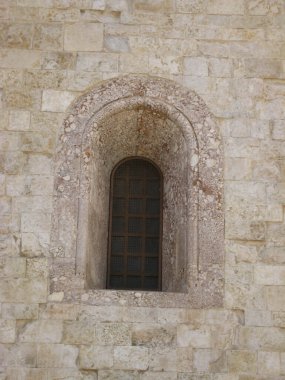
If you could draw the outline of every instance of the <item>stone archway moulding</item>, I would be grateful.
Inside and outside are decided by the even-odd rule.
[[[55,297],[59,293],[64,301],[77,301],[89,303],[105,304],[107,299],[119,304],[124,303],[137,305],[207,307],[221,307],[223,302],[224,258],[223,167],[223,154],[222,143],[212,115],[201,98],[192,91],[166,79],[146,76],[130,75],[104,81],[82,96],[70,106],[60,132],[55,160],[55,179],[54,202],[50,257],[51,268],[50,277],[50,291]],[[191,175],[189,195],[189,241],[191,254],[188,263],[188,282],[183,293],[164,293],[144,292],[138,296],[137,292],[116,291],[92,289],[86,289],[86,242],[87,220],[86,216],[90,191],[90,166],[92,162],[92,148],[91,144],[93,133],[103,120],[121,111],[139,108],[149,109],[164,115],[179,127],[191,152],[188,158]]]

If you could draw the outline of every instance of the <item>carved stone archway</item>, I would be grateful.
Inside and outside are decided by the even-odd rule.
[[[223,200],[223,153],[221,140],[212,116],[205,104],[195,93],[169,80],[153,77],[129,75],[102,82],[75,102],[69,109],[61,130],[55,160],[56,169],[51,247],[51,273],[50,292],[64,292],[65,301],[76,299],[91,303],[101,303],[106,298],[119,301],[122,297],[130,304],[138,304],[135,292],[130,292],[103,290],[106,258],[109,175],[114,165],[125,156],[140,155],[151,159],[159,165],[166,175],[165,195],[163,256],[164,254],[163,293],[145,292],[140,304],[169,305],[200,307],[221,306],[223,301],[224,225]]]

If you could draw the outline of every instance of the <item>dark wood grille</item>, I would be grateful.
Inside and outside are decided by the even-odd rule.
[[[162,225],[162,176],[159,170],[150,161],[139,158],[133,158],[122,161],[113,171],[111,179],[110,214],[108,252],[108,265],[107,288],[116,289],[126,289],[161,290],[161,247]]]

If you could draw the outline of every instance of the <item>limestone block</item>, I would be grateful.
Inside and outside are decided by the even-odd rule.
[[[37,51],[20,49],[10,49],[8,50],[1,50],[0,55],[0,67],[3,68],[10,68],[8,69],[15,68],[19,69],[32,68],[40,68],[41,60],[41,53]]]
[[[226,200],[229,204],[233,204],[246,201],[249,202],[259,202],[262,204],[266,204],[266,195],[265,186],[263,183],[259,183],[252,181],[234,181],[232,182],[228,181],[225,186],[225,192]]]
[[[239,344],[241,348],[256,350],[272,351],[276,351],[283,350],[284,348],[285,331],[282,329],[274,327],[241,327],[239,331],[238,340],[239,338]]]
[[[284,97],[282,97],[270,101],[264,102],[258,102],[256,106],[257,112],[259,116],[262,120],[271,120],[273,114],[276,119],[277,119],[281,120],[285,118],[285,101]]]
[[[285,230],[285,224],[277,223],[270,223],[268,226],[268,241],[275,243],[275,245],[280,246],[284,246],[285,242],[285,238],[284,234]]]
[[[18,134],[13,132],[1,131],[0,134],[0,150],[3,151],[14,151],[19,149],[19,136]]]
[[[251,179],[251,162],[252,161],[247,158],[227,158],[225,162],[225,179],[232,180],[246,180]]]
[[[55,148],[56,139],[55,136],[47,132],[43,131],[39,132],[30,132],[22,133],[21,136],[21,149],[23,152],[46,153],[53,153]]]
[[[69,304],[59,303],[61,304],[53,303],[49,303],[44,305],[40,305],[40,318],[43,319],[48,319],[65,320],[67,321],[76,320],[78,316],[79,310],[79,306],[75,304]]]
[[[63,40],[62,35],[63,34],[62,25],[58,24],[36,24],[35,27],[33,43],[33,48],[35,49],[46,50],[61,50],[63,45],[62,40]]]
[[[213,0],[208,3],[207,10],[208,14],[230,14],[228,15],[237,14],[244,14],[245,9],[245,5],[243,0],[229,0],[231,1],[225,0]]]
[[[16,278],[11,279],[0,279],[0,298],[1,302],[9,302],[12,300],[15,302],[31,303],[44,302],[46,301],[47,289],[47,283],[46,279],[38,279]]]
[[[181,372],[185,371],[185,372],[194,370],[193,369],[193,349],[190,347],[178,347],[176,350],[177,354],[177,358],[176,365],[177,371]]]
[[[119,52],[123,53],[125,52],[129,52],[130,48],[129,49],[129,44],[128,39],[124,37],[107,35],[104,39],[104,46],[107,51],[115,52]]]
[[[125,73],[144,73],[148,72],[149,63],[148,56],[143,54],[126,54],[128,53],[120,55],[119,60],[119,64],[120,72]]]
[[[44,278],[48,278],[49,272],[48,262],[46,258],[28,258],[27,261],[27,270],[26,274],[28,278],[35,278],[39,277]]]
[[[285,311],[285,291],[284,293],[285,287],[283,286],[269,286],[267,287],[266,288],[266,297],[268,308],[269,310],[280,311]]]
[[[110,369],[113,365],[113,348],[109,346],[89,346],[85,345],[81,346],[79,356],[79,367],[83,369]]]
[[[220,350],[212,349],[214,350],[206,349],[195,349],[194,352],[194,369],[198,372],[214,373],[225,372],[226,365],[226,361],[225,352],[224,352]]]
[[[248,2],[248,6],[249,14],[254,15],[265,15],[269,12],[270,8],[270,2],[266,0],[259,1],[255,0],[249,0]]]
[[[62,336],[62,329],[63,329],[61,321],[53,320],[47,321],[49,320],[35,320],[33,321],[18,321],[17,324],[18,338],[19,342],[32,343],[32,342],[45,343],[57,343],[61,342]]]
[[[22,152],[18,152],[14,151],[13,152],[9,152],[5,153],[5,157],[3,151],[2,154],[0,152],[0,166],[1,170],[6,172],[8,174],[17,174],[22,171],[24,166],[26,162],[26,157]]]
[[[176,8],[178,12],[187,13],[203,13],[205,10],[206,2],[203,0],[177,0],[176,3]]]
[[[53,70],[66,70],[64,69],[70,70],[75,68],[76,60],[76,55],[75,53],[67,52],[56,52],[50,51],[48,52],[44,52],[43,54],[42,69]]]
[[[255,282],[258,284],[265,285],[285,285],[285,269],[284,267],[269,265],[257,265],[259,266],[255,266],[254,271]]]
[[[285,140],[285,122],[281,120],[277,120],[273,121],[272,135],[272,139],[281,140]]]
[[[155,372],[147,371],[142,374],[140,379],[143,380],[158,380],[156,379],[165,380],[176,380],[177,378],[177,373],[175,372]]]
[[[177,308],[164,308],[162,309],[158,309],[157,312],[157,320],[159,323],[168,324],[173,324],[184,323],[188,322],[191,318],[190,314],[187,309]]]
[[[98,373],[98,380],[139,380],[141,379],[140,374],[138,371],[130,371],[112,370],[99,370]]]
[[[24,277],[26,272],[26,260],[25,258],[15,257],[8,257],[4,258],[0,258],[0,277],[4,278],[7,277]]]
[[[12,110],[10,111],[9,120],[9,124],[8,128],[9,130],[18,131],[25,131],[29,130],[30,126],[30,113],[29,111],[19,110]]]
[[[33,212],[37,213],[38,212],[42,212],[47,213],[51,212],[52,202],[52,197],[44,196],[23,196],[21,197],[17,197],[13,198],[13,209],[16,213],[21,212],[26,212],[28,213]]]
[[[58,89],[64,89],[66,85],[66,74],[64,71],[54,70],[27,70],[24,75],[24,84],[30,88]]]
[[[228,78],[233,76],[233,65],[231,60],[227,59],[219,58],[221,59],[215,58],[210,58],[209,61],[209,76],[213,77],[222,78]]]
[[[15,320],[9,320],[1,319],[0,322],[0,343],[13,343],[15,342],[16,334],[16,325]]]
[[[2,197],[5,193],[5,186],[6,188],[5,184],[6,186],[5,180],[5,176],[4,174],[0,174],[0,194]],[[8,192],[7,195],[9,195]]]
[[[267,59],[257,60],[259,59],[253,58],[251,59],[246,59],[243,61],[244,67],[244,73],[245,77],[252,78],[250,77],[257,78],[282,78],[283,76],[283,72],[282,61]]]
[[[248,373],[252,373],[252,374],[256,373],[257,367],[257,357],[256,353],[249,351],[237,350],[235,351],[229,351],[227,352],[227,356],[229,372]]]
[[[11,213],[11,198],[5,197],[6,198],[2,197],[0,199],[0,214],[2,215],[6,214]]]
[[[0,30],[0,46],[5,48],[18,48],[27,49],[31,48],[32,38],[33,34],[32,32],[34,27],[30,24],[24,24],[20,23],[14,24],[6,23],[2,22]]]
[[[16,233],[12,233],[14,234],[8,234],[0,235],[0,255],[2,256],[9,255],[7,256],[12,256],[19,255],[20,251],[20,239],[18,234]]]
[[[7,88],[5,92],[5,97],[6,105],[7,107],[24,109],[31,110],[39,110],[41,105],[41,94],[40,90],[36,89],[31,89],[27,87],[22,87],[16,88],[10,87],[12,88]]]
[[[80,9],[72,8],[67,9],[49,8],[39,8],[39,18],[44,22],[71,22],[78,21],[80,18]]]
[[[66,85],[66,89],[70,91],[85,91],[87,87],[94,86],[95,86],[98,81],[101,81],[103,76],[102,73],[94,72],[85,72],[73,71],[69,71],[67,74]]]
[[[29,21],[38,21],[39,17],[39,13],[38,8],[32,7],[25,7],[21,6],[17,7],[18,6],[11,6],[9,10],[10,17],[12,20]]]
[[[264,376],[265,375],[271,376],[274,375],[279,375],[280,373],[280,353],[278,352],[265,352],[259,351],[258,354],[258,373]]]
[[[11,345],[0,345],[0,356],[1,364],[6,367],[36,367],[37,353],[37,348],[36,344],[26,343],[17,344],[19,343]]]
[[[127,370],[147,370],[149,363],[149,357],[148,348],[144,347],[135,347],[124,346],[120,347],[114,347],[114,368],[118,369]]]
[[[65,112],[67,108],[75,98],[76,94],[73,93],[68,91],[46,90],[43,91],[42,107],[42,111],[61,112]]]
[[[164,12],[174,11],[174,2],[171,0],[134,0],[134,9],[138,11],[149,12],[154,12],[158,11],[163,13]]]
[[[252,326],[270,326],[272,325],[271,312],[266,310],[265,310],[246,309],[245,312],[245,325]]]
[[[46,379],[46,369],[32,368],[7,368],[7,369],[6,373],[9,379],[34,380],[42,380]]]
[[[187,347],[189,346],[195,348],[210,348],[211,346],[211,338],[210,331],[206,327],[198,329],[192,329],[194,328],[190,325],[189,325],[182,324],[177,327],[177,343],[178,347]]]
[[[167,75],[172,74],[178,74],[182,73],[181,60],[178,56],[178,58],[174,56],[160,56],[156,55],[154,56],[149,56],[149,70],[151,74]]]
[[[242,376],[241,378],[240,376],[236,374],[237,375],[233,374],[215,374],[213,378],[213,380],[242,380]],[[249,380],[253,378],[250,376],[248,377],[246,376],[247,379],[244,378],[243,380]]]
[[[208,76],[208,64],[206,59],[205,58],[197,57],[186,57],[185,56],[184,61],[183,73],[188,75],[206,77]]]
[[[76,362],[78,355],[78,348],[75,346],[60,344],[38,344],[38,362],[37,366],[41,368],[42,367],[64,367],[75,368],[77,367]]]
[[[172,346],[176,343],[176,328],[172,325],[164,325],[162,326],[158,324],[135,324],[132,328],[132,345],[138,346],[155,347],[159,346],[163,347]]]
[[[281,352],[280,354],[281,358],[281,374],[285,374],[285,353]]]
[[[98,54],[90,53],[78,53],[76,69],[80,71],[89,71],[112,72],[117,72],[118,68],[118,59],[117,55],[109,53],[96,53]]]
[[[148,307],[130,307],[126,309],[123,309],[123,313],[122,320],[125,322],[138,322],[153,323],[157,322],[158,317],[157,315],[158,311],[156,308]],[[118,318],[120,318],[120,315],[118,315]]]
[[[243,310],[228,310],[214,309],[210,309],[205,311],[205,319],[207,324],[212,325],[222,325],[229,326],[229,325],[233,326],[241,324],[244,324],[244,314]]]
[[[269,160],[265,161],[252,161],[253,178],[260,181],[276,181],[276,182],[281,180],[280,166],[279,166],[278,162],[272,160]]]
[[[129,325],[124,323],[101,323],[96,325],[95,333],[96,337],[96,343],[100,345],[111,345],[122,346],[120,345],[126,346],[131,344],[131,329]]]
[[[64,50],[69,51],[101,51],[103,47],[103,25],[98,23],[76,23],[74,24],[66,25],[64,33]]]
[[[37,319],[38,317],[38,304],[13,303],[3,303],[2,306],[2,317],[5,319],[17,319],[21,320],[28,319],[28,320],[33,319]]]
[[[95,330],[94,325],[93,323],[87,323],[84,321],[64,321],[63,330],[63,337],[62,342],[66,344],[90,344],[94,343],[95,337],[95,333],[94,335]],[[96,338],[96,342],[97,344],[97,340]]]
[[[261,262],[265,263],[266,264],[285,264],[285,260],[284,249],[283,247],[266,247],[261,251],[260,258]]]
[[[150,348],[149,354],[150,360],[149,368],[153,371],[173,371],[177,370],[178,361],[181,366],[183,366],[183,361],[185,365],[184,359],[187,361],[187,359],[184,354],[184,358],[185,359],[181,358],[181,361],[179,361],[177,356],[180,351],[173,347],[153,347],[155,348]]]

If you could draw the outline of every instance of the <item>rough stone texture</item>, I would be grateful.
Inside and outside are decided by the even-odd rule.
[[[0,362],[0,380],[7,380],[281,380],[285,380],[285,272],[284,206],[285,202],[285,56],[285,0],[3,0],[0,4]],[[170,190],[165,193],[165,217],[171,216],[172,224],[165,223],[164,245],[165,249],[164,290],[176,290],[161,293],[104,291],[104,238],[93,225],[86,240],[88,249],[96,242],[101,264],[87,256],[87,272],[84,260],[86,247],[76,246],[73,239],[77,231],[73,212],[80,199],[82,206],[88,192],[77,193],[79,182],[70,173],[87,173],[91,193],[98,199],[81,216],[101,213],[108,198],[107,172],[123,155],[141,153],[156,161],[166,170],[166,180]],[[212,199],[203,186],[199,198],[195,198],[192,174],[217,184],[223,179],[216,163],[217,156],[224,160],[224,206],[225,236],[210,234],[213,207],[203,209],[203,201]],[[67,220],[59,219],[58,231],[63,243],[55,248],[53,209],[54,183],[57,190],[70,188],[70,192],[61,192],[61,204]],[[188,181],[181,181],[185,174],[178,168],[187,167],[187,160],[197,161],[197,149],[199,153],[199,173],[189,169]],[[184,202],[183,190],[202,205],[199,218],[193,202]],[[99,176],[107,191],[102,199],[95,179]],[[91,277],[96,267],[101,274],[100,285]],[[87,130],[82,140],[76,135],[78,125]],[[193,220],[199,221],[201,235],[194,234]],[[183,271],[186,257],[191,264],[187,274]],[[63,147],[62,162],[57,165],[60,154],[55,147]],[[80,177],[82,189],[88,189],[85,179]],[[209,135],[222,137],[222,143]],[[57,171],[61,163],[70,164]],[[70,208],[71,196],[76,203]],[[100,218],[102,229],[106,219]],[[97,231],[96,241],[90,238]],[[107,105],[108,99],[116,102]]]

